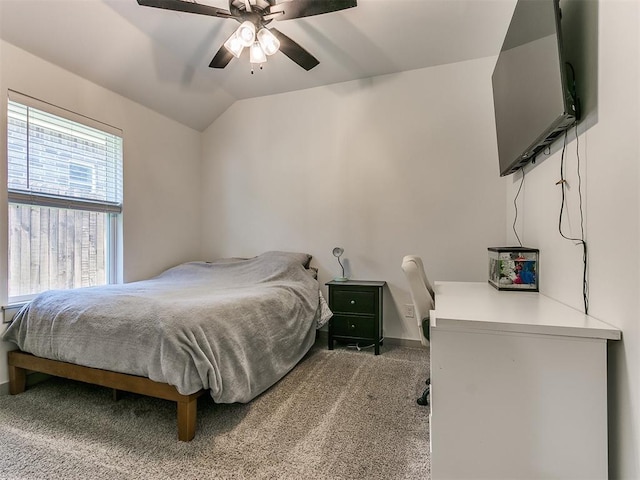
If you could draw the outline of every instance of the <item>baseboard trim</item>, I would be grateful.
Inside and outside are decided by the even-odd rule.
[[[394,338],[389,338],[385,337],[384,341],[389,343],[391,345],[414,348],[427,348],[422,345],[421,341],[417,340],[408,339]]]

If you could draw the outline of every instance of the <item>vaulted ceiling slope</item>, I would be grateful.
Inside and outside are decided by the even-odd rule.
[[[209,69],[209,63],[219,47],[238,26],[237,22],[226,19],[139,6],[136,0],[0,0],[0,38],[8,42],[199,131],[204,130],[236,100],[285,92],[490,56],[498,54],[516,0],[358,0],[358,7],[327,14],[277,22],[277,29],[292,38],[317,58],[321,63],[310,71],[305,71],[281,53],[270,56],[263,69],[251,74],[249,62],[245,55],[233,60],[225,69]],[[197,0],[211,6],[228,9],[228,0]]]

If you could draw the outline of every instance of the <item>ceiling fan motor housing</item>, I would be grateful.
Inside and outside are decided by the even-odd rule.
[[[245,0],[231,0],[229,4],[229,10],[232,16],[239,22],[249,21],[253,23],[257,29],[270,23],[274,18],[269,18],[265,19],[264,16],[268,14],[268,9],[272,6],[267,0],[255,0],[250,3],[250,9],[248,9]]]

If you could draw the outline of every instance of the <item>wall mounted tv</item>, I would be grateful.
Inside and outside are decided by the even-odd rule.
[[[492,76],[493,95],[500,170],[500,177],[512,174],[532,160],[544,149],[577,121],[579,113],[573,86],[575,82],[570,65],[565,62],[562,43],[560,0],[518,0]]]

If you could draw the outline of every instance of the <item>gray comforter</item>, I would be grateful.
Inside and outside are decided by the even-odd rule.
[[[153,380],[174,385],[181,394],[190,394],[206,388],[217,403],[247,402],[274,384],[297,364],[314,342],[318,317],[323,309],[317,281],[306,267],[310,255],[284,252],[268,252],[252,259],[186,263],[170,269],[153,279],[125,284],[42,293],[20,311],[2,338],[14,342],[22,350],[43,357],[102,369],[148,377]]]

